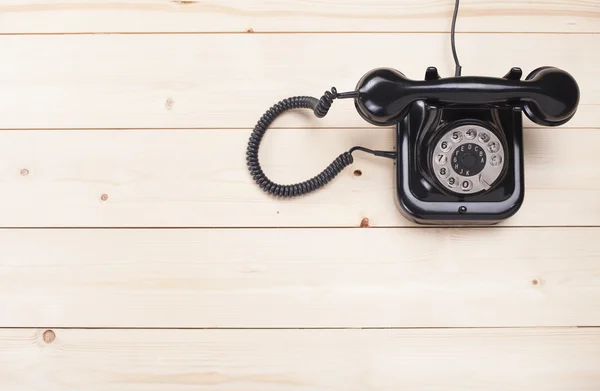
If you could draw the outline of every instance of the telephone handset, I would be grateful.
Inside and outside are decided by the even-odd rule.
[[[247,165],[253,180],[266,192],[277,197],[296,197],[317,190],[329,182],[353,161],[353,152],[360,151],[395,160],[396,201],[400,211],[407,219],[424,224],[483,224],[496,223],[515,214],[521,206],[524,196],[524,180],[522,134],[523,130],[522,117],[523,113],[534,123],[544,126],[561,126],[575,115],[579,102],[579,88],[574,78],[568,73],[555,67],[547,66],[534,69],[523,81],[521,68],[514,67],[502,78],[460,75],[461,69],[454,49],[454,27],[458,5],[457,0],[453,18],[452,45],[456,66],[455,77],[441,78],[434,66],[426,70],[424,80],[410,80],[394,68],[379,68],[371,70],[362,77],[353,91],[338,93],[334,87],[319,99],[308,96],[298,96],[284,99],[269,109],[258,121],[250,137],[247,152]],[[258,149],[265,132],[276,117],[289,109],[311,109],[318,118],[326,116],[335,99],[353,99],[356,110],[365,121],[376,126],[394,126],[396,130],[396,151],[380,151],[356,146],[338,156],[325,170],[307,181],[289,185],[276,184],[265,175],[258,160]]]
[[[375,69],[363,76],[357,85],[358,96],[355,100],[358,113],[371,124],[383,126],[392,125],[403,119],[408,112],[412,103],[421,100],[431,103],[474,105],[479,106],[487,104],[504,104],[522,108],[529,119],[538,124],[546,126],[555,126],[564,124],[572,118],[576,111],[579,99],[579,91],[577,83],[570,74],[555,67],[546,66],[533,70],[523,82],[519,80],[522,73],[521,69],[515,67],[503,78],[468,76],[441,79],[435,68],[429,67],[424,81],[416,81],[408,79],[400,72],[394,69],[384,68]]]

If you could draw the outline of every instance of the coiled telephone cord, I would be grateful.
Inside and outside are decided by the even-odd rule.
[[[263,171],[260,165],[258,157],[259,146],[268,128],[277,117],[288,110],[304,108],[313,110],[316,117],[321,118],[326,115],[335,99],[354,98],[358,96],[357,92],[338,93],[334,86],[330,91],[326,91],[320,99],[309,96],[299,96],[287,98],[274,105],[264,113],[257,123],[249,139],[247,150],[247,163],[251,176],[262,190],[276,197],[294,197],[303,195],[321,188],[333,179],[346,167],[354,162],[352,153],[357,150],[373,154],[373,155],[395,159],[395,152],[371,150],[360,146],[356,146],[341,154],[319,174],[304,182],[286,185],[277,184],[270,180]]]

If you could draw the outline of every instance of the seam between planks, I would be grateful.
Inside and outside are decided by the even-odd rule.
[[[0,128],[0,131],[100,131],[104,130],[109,131],[143,131],[162,130],[167,131],[190,130],[205,130],[209,131],[216,130],[247,130],[252,129],[254,125],[246,127],[231,127],[227,126],[221,127],[217,127],[213,126],[209,127],[96,127],[66,127],[46,128],[42,127],[28,128]],[[370,127],[360,126],[285,126],[270,126],[268,130],[317,130],[321,129],[326,130],[363,130],[367,131],[378,130],[395,130],[394,126],[374,126]],[[549,131],[567,129],[595,130],[600,128],[600,126],[572,126],[548,127],[524,126],[523,130],[532,129],[548,129]],[[586,106],[600,106],[600,104],[589,104]],[[257,117],[257,121],[262,114],[262,111]]]
[[[417,30],[397,31],[326,31],[257,31],[241,31],[200,31],[196,32],[192,31],[166,31],[146,32],[142,31],[138,32],[122,31],[86,32],[6,32],[0,33],[0,36],[8,36],[21,35],[26,36],[79,35],[253,35],[326,35],[336,35],[345,34],[349,35],[370,34],[377,35],[390,34],[450,34],[450,30],[446,31],[419,31]],[[563,32],[551,31],[484,31],[478,32],[474,31],[462,32],[457,31],[455,35],[492,35],[496,34],[511,35],[521,35],[525,34],[532,35],[598,35],[600,32],[571,32],[567,31]]]
[[[46,326],[16,326],[4,327],[0,326],[0,330],[37,330],[41,329],[64,330],[163,330],[167,331],[172,330],[200,330],[232,331],[241,330],[255,331],[264,330],[268,331],[285,330],[305,330],[309,331],[314,330],[409,330],[530,330],[534,329],[541,330],[566,330],[589,329],[600,329],[600,325],[588,326],[579,326],[576,325],[572,326],[480,326],[450,326],[446,327],[428,326],[421,327],[417,326],[403,327],[304,327],[146,327],[74,327],[62,326],[58,327]]]
[[[422,225],[406,226],[384,225],[366,227],[354,226],[332,226],[316,225],[314,226],[216,226],[139,226],[41,226],[0,226],[0,231],[7,230],[116,230],[312,230],[321,229],[325,230],[368,229],[393,230],[453,229],[470,230],[493,229],[599,229],[600,225],[491,225]],[[507,219],[504,223],[508,223]]]

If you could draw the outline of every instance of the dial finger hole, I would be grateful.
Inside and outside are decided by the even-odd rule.
[[[490,137],[489,134],[482,132],[479,136],[479,141],[483,143],[488,143],[490,141]]]
[[[447,159],[446,155],[442,154],[438,154],[435,159],[436,163],[439,165],[443,165],[447,163]]]
[[[488,144],[488,150],[493,153],[498,152],[498,151],[500,147],[498,142],[494,141],[493,141]]]
[[[447,141],[442,141],[440,145],[441,150],[444,152],[449,152],[451,150],[451,146],[449,142]]]
[[[498,155],[493,155],[490,160],[490,164],[493,166],[499,166],[501,163],[502,165],[502,157]]]
[[[451,137],[452,141],[456,142],[460,142],[461,141],[463,137],[461,132],[457,131],[453,131]]]
[[[463,180],[461,184],[461,189],[464,191],[468,191],[472,189],[472,185],[471,181],[467,180]]]

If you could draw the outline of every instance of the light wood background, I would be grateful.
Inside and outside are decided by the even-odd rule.
[[[394,391],[398,390],[597,391],[600,387],[600,34],[600,0],[462,0],[457,27],[457,49],[465,75],[503,76],[514,65],[526,73],[541,65],[557,65],[573,74],[581,86],[581,104],[576,117],[562,128],[544,128],[525,120],[526,197],[520,213],[497,226],[474,228],[420,227],[402,218],[393,201],[393,162],[357,153],[355,163],[321,191],[295,200],[273,200],[254,185],[245,167],[245,148],[251,130],[264,111],[282,98],[295,95],[319,96],[332,86],[349,91],[366,71],[378,66],[393,66],[412,78],[422,78],[427,67],[436,65],[444,77],[454,74],[449,35],[454,0],[0,0],[0,379],[1,390],[172,391],[205,390],[238,391]],[[388,150],[394,146],[393,129],[368,126],[348,101],[337,101],[326,119],[317,119],[308,112],[289,113],[277,120],[264,139],[260,160],[271,178],[284,184],[308,179],[353,144]]]

